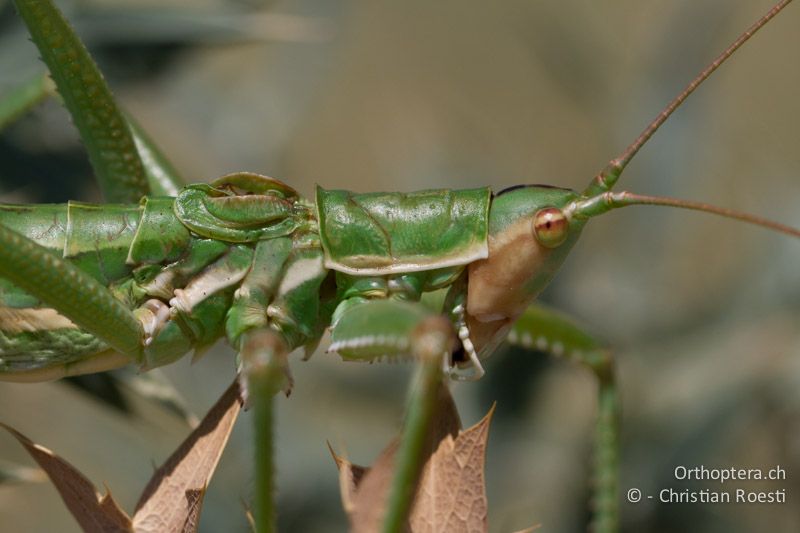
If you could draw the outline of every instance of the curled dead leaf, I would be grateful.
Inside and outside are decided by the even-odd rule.
[[[134,529],[137,533],[192,532],[196,531],[205,491],[223,451],[242,405],[238,381],[236,379],[189,436],[155,473],[146,487],[137,505],[133,520]]]
[[[199,425],[160,468],[155,472],[140,498],[133,519],[118,506],[106,488],[106,495],[101,495],[92,483],[75,467],[48,449],[34,442],[16,430],[4,424],[0,425],[17,439],[44,471],[56,487],[67,507],[86,533],[196,533],[205,490],[222,453],[241,407],[240,389],[236,380],[209,411]]]
[[[343,457],[338,455],[333,449],[329,441],[328,448],[336,464],[339,474],[340,494],[343,508],[349,517],[355,508],[354,497],[357,489],[363,477],[369,470],[369,468],[353,464]]]
[[[447,434],[440,442],[438,447],[424,467],[415,502],[409,521],[411,530],[416,533],[449,531],[470,532],[484,532],[488,530],[488,502],[486,497],[484,472],[486,450],[490,423],[495,408],[493,405],[482,420],[466,430],[462,431],[454,438]]]
[[[437,404],[437,409],[426,447],[426,460],[417,490],[416,499],[409,518],[408,530],[413,532],[446,531],[464,531],[485,532],[488,528],[488,506],[485,491],[484,466],[489,427],[494,408],[478,423],[466,430],[459,431],[460,423],[454,403],[447,388],[443,385]],[[350,521],[352,532],[363,533],[380,530],[393,473],[394,458],[400,440],[396,437],[382,452],[371,468],[355,465],[331,451],[339,471],[342,502]]]
[[[130,518],[114,501],[109,492],[104,495],[99,494],[93,484],[78,470],[68,462],[43,446],[35,443],[21,433],[7,425],[0,423],[0,426],[13,435],[45,472],[58,491],[66,505],[86,533],[132,532],[132,523]]]

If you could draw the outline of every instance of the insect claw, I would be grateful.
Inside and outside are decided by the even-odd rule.
[[[449,377],[455,381],[478,381],[485,375],[485,371],[474,351],[470,352],[470,358],[469,363],[473,370],[470,374],[462,373],[460,368],[448,364],[449,369],[448,373]]]
[[[290,375],[290,382],[283,390],[286,398],[290,397],[294,385],[293,380]]]

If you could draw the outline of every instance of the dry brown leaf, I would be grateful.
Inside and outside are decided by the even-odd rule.
[[[412,531],[416,533],[449,531],[470,532],[484,532],[488,530],[488,504],[485,491],[484,466],[489,427],[494,410],[494,405],[482,420],[468,429],[459,433],[455,440],[451,435],[447,435],[441,440],[437,449],[425,465],[409,521]]]
[[[328,448],[336,464],[339,474],[340,493],[343,507],[349,517],[355,508],[353,501],[355,496],[356,490],[365,474],[369,472],[369,468],[353,464],[335,452],[328,441]]]
[[[100,495],[92,483],[80,471],[48,449],[35,443],[19,432],[7,425],[0,423],[2,427],[14,436],[46,473],[60,494],[64,502],[83,530],[88,533],[131,532],[131,519],[115,502],[108,491],[106,495]]]
[[[211,409],[200,424],[161,467],[156,471],[142,494],[132,520],[117,504],[106,489],[107,495],[100,495],[92,483],[72,465],[49,450],[35,443],[14,429],[4,424],[0,424],[19,441],[47,474],[61,495],[65,503],[84,531],[90,533],[192,533],[196,531],[206,487],[215,469],[241,407],[240,389],[236,380]]]
[[[454,401],[443,385],[437,405],[437,409],[425,451],[426,459],[415,502],[409,520],[409,530],[414,532],[439,531],[487,531],[487,505],[483,472],[488,429],[494,407],[479,423],[463,432],[459,432],[460,424]],[[382,452],[371,469],[355,465],[331,451],[340,473],[340,485],[343,506],[350,519],[352,531],[359,533],[380,530],[393,473],[394,457],[400,442],[397,437]]]
[[[353,465],[341,458],[336,461],[339,468],[343,505],[350,519],[351,528],[354,533],[369,533],[380,530],[393,477],[395,455],[399,445],[399,437],[397,437],[383,450],[371,468],[366,468]],[[424,452],[425,463],[443,438],[448,435],[457,435],[461,425],[455,404],[446,386],[442,385],[439,390],[439,395]]]
[[[196,531],[205,491],[225,446],[241,407],[240,391],[237,379],[210,410],[199,425],[170,457],[154,474],[144,491],[137,505],[133,520],[134,529],[138,533],[186,533]]]

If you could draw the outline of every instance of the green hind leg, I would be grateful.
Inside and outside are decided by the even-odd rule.
[[[371,361],[385,357],[411,359],[417,361],[418,371],[410,392],[405,423],[395,462],[394,476],[390,487],[383,527],[383,532],[397,532],[405,530],[419,478],[425,461],[424,452],[425,441],[436,406],[438,391],[444,376],[443,367],[448,363],[457,339],[451,322],[422,304],[396,300],[374,300],[352,305],[343,312],[333,328],[331,350],[339,353],[344,359]]]
[[[180,188],[180,180],[173,169],[143,131],[124,114],[85,47],[61,13],[52,2],[45,0],[16,0],[17,11],[27,26],[63,102],[70,113],[85,146],[97,180],[108,201],[134,203],[147,194],[175,194]],[[46,303],[74,323],[128,358],[140,362],[142,354],[142,327],[135,315],[112,296],[106,288],[68,263],[51,254],[30,240],[7,228],[0,228],[0,274]],[[0,103],[0,128],[8,124],[43,99],[54,94],[54,87],[40,74],[5,97]],[[30,379],[57,377],[82,371],[76,366],[47,373],[31,373]],[[110,359],[87,365],[86,370],[105,370]],[[124,360],[117,354],[110,354],[112,366],[119,366]]]
[[[115,350],[135,361],[141,360],[143,336],[142,326],[133,313],[111,294],[109,290],[93,278],[73,265],[57,257],[40,245],[0,224],[0,275],[48,304],[81,328],[97,337]]]
[[[619,496],[618,492],[620,404],[615,378],[614,362],[610,350],[595,338],[585,332],[566,316],[545,307],[535,305],[528,308],[515,324],[509,334],[508,341],[512,345],[543,351],[578,363],[590,370],[596,376],[598,385],[598,413],[595,430],[592,475],[592,521],[590,530],[596,533],[611,533],[619,530]]]
[[[270,533],[276,530],[274,495],[274,438],[273,434],[275,397],[280,390],[287,390],[291,386],[287,358],[289,351],[287,344],[279,333],[268,327],[250,330],[242,335],[240,353],[242,390],[253,416],[255,445],[255,491],[253,504],[256,533]]]
[[[101,73],[86,48],[62,14],[52,2],[45,0],[15,0],[17,11],[27,26],[33,41],[38,48],[65,106],[70,113],[85,146],[98,183],[106,199],[111,202],[134,203],[147,194],[175,194],[181,189],[181,181],[174,169],[141,129],[122,111]],[[0,108],[0,127],[50,93],[50,86],[37,78],[11,95]]]

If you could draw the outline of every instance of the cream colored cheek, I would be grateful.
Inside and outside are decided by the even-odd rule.
[[[522,312],[532,298],[524,289],[532,275],[543,262],[548,252],[539,245],[529,231],[518,231],[510,238],[489,240],[489,258],[469,266],[469,284],[467,304],[468,312],[477,320],[484,322],[516,317]]]

